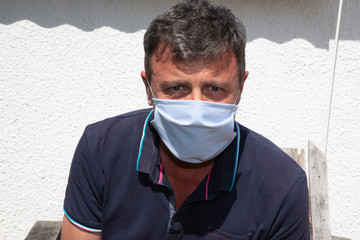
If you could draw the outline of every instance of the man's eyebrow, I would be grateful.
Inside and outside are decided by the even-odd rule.
[[[183,80],[172,80],[170,81],[164,81],[159,84],[159,87],[163,89],[164,88],[170,87],[173,86],[182,85],[186,85],[187,83],[187,81]]]
[[[208,85],[211,85],[223,87],[225,88],[232,87],[232,84],[229,82],[225,82],[220,79],[213,79],[206,81],[207,86]]]
[[[190,81],[178,79],[180,80],[178,80],[164,81],[158,84],[161,89],[166,89],[166,88],[175,86],[184,85],[188,85]],[[225,82],[220,79],[211,79],[204,81],[203,84],[209,86],[213,86],[211,85],[218,86],[224,88],[228,88],[232,87],[232,84],[229,82]]]

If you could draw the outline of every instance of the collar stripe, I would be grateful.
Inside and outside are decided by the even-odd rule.
[[[208,190],[210,177],[211,171],[210,169],[210,173],[209,171],[206,185],[205,199],[208,200]]]
[[[144,124],[143,129],[142,135],[140,143],[139,151],[136,165],[136,170],[139,171],[139,162],[141,157],[144,141],[146,133],[146,131],[150,117],[154,110],[152,110],[148,115]]]
[[[233,173],[233,178],[231,186],[229,191],[231,192],[234,186],[234,184],[236,176],[238,161],[239,151],[240,139],[240,135],[239,128],[237,123],[235,123],[237,131],[237,145],[235,159],[235,163]]]
[[[160,185],[162,183],[163,171],[163,166],[161,162],[160,167],[160,174],[158,184]]]

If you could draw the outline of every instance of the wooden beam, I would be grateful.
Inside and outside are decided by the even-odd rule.
[[[62,221],[36,221],[36,222],[30,231],[25,239],[26,240],[60,240],[61,236],[61,233]]]
[[[352,239],[345,238],[334,236],[332,236],[332,240],[350,240]]]
[[[308,143],[309,177],[309,186],[311,210],[312,226],[312,239],[317,240],[327,240],[332,239],[330,228],[329,215],[328,190],[327,165],[327,161],[325,156],[310,140]]]
[[[301,149],[301,150],[299,153],[297,148],[280,148],[286,153],[295,161],[303,168],[304,168],[304,149]]]

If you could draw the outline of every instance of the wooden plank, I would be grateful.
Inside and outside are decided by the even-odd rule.
[[[61,236],[61,233],[62,221],[36,221],[36,222],[30,231],[25,239],[26,240],[60,240]]]
[[[332,240],[350,240],[352,239],[345,238],[334,236],[332,236]]]
[[[310,141],[308,143],[309,178],[310,205],[311,207],[312,229],[312,239],[317,240],[328,240],[332,238],[330,229],[329,214],[328,192],[327,163],[326,158],[322,152]]]
[[[280,148],[286,153],[294,160],[303,168],[304,168],[304,159],[303,161],[304,153],[304,149],[301,150],[300,153],[299,153],[297,148]]]

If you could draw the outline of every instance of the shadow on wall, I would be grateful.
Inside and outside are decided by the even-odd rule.
[[[255,0],[254,2],[247,0],[240,9],[241,13],[244,17],[244,22],[248,30],[248,40],[250,41],[259,38],[264,38],[277,43],[283,43],[293,39],[301,38],[308,41],[318,48],[329,49],[329,40],[335,38],[335,33],[339,4],[339,0]],[[339,40],[360,40],[360,0],[346,0],[343,4],[340,33]],[[234,4],[241,1],[235,1]]]
[[[53,28],[66,23],[88,32],[105,26],[129,33],[147,28],[151,20],[158,14],[162,12],[178,1],[174,0],[106,0],[102,1],[94,0],[29,0],[25,1],[17,0],[1,0],[0,5],[0,23],[8,25],[21,20],[28,20],[35,23],[44,28]],[[316,47],[325,49],[329,48],[329,39],[334,39],[339,0],[247,0],[241,1],[225,0],[217,2],[225,5],[232,9],[235,14],[243,20],[247,29],[249,42],[258,38],[263,38],[280,44],[296,38],[301,38],[310,42]],[[340,40],[360,40],[360,0],[345,0],[343,7],[343,13],[340,36]]]

